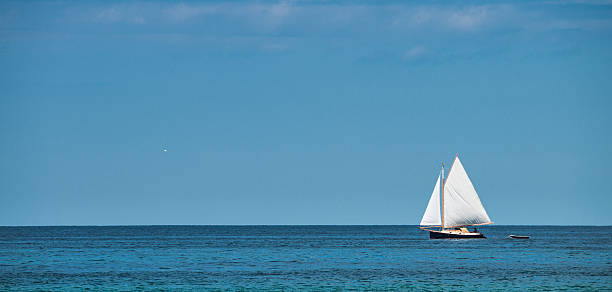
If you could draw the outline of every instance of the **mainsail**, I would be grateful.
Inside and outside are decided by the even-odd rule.
[[[483,206],[476,191],[473,186],[463,166],[458,157],[456,157],[444,185],[444,227],[460,226],[492,223]]]
[[[441,226],[440,205],[440,174],[437,180],[432,194],[423,217],[419,225],[426,226],[430,226],[432,225],[437,226]]]
[[[426,210],[420,224],[422,226],[442,226],[441,213],[444,215],[444,227],[452,227],[492,223],[485,210],[465,170],[457,156],[445,181],[442,189],[443,197],[443,213],[440,209],[440,180],[444,179],[441,174],[439,176],[430,199]]]

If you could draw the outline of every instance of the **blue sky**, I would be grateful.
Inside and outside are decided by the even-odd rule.
[[[231,224],[419,224],[442,161],[449,163],[458,152],[492,220],[499,224],[612,224],[612,195],[608,175],[612,147],[610,111],[612,107],[612,1],[281,1],[139,2],[117,1],[1,1],[0,12],[0,225]]]

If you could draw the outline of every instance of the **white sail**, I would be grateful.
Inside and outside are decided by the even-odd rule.
[[[440,206],[440,174],[437,180],[432,194],[423,217],[420,223],[421,226],[425,226],[430,225],[439,226],[441,225]]]
[[[461,226],[488,223],[492,223],[485,210],[465,170],[458,157],[456,157],[444,185],[444,227]]]

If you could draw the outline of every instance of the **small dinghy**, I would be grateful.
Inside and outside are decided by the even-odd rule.
[[[520,235],[509,235],[509,238],[518,239],[530,239],[530,236]]]

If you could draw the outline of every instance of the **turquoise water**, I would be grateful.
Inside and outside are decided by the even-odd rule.
[[[414,226],[124,226],[102,227],[0,227],[0,290],[158,290],[343,290],[571,290],[612,290],[612,227],[506,226],[493,226],[478,228],[489,238],[468,240],[430,240],[427,233]],[[508,234],[532,235],[530,240],[507,239]]]

